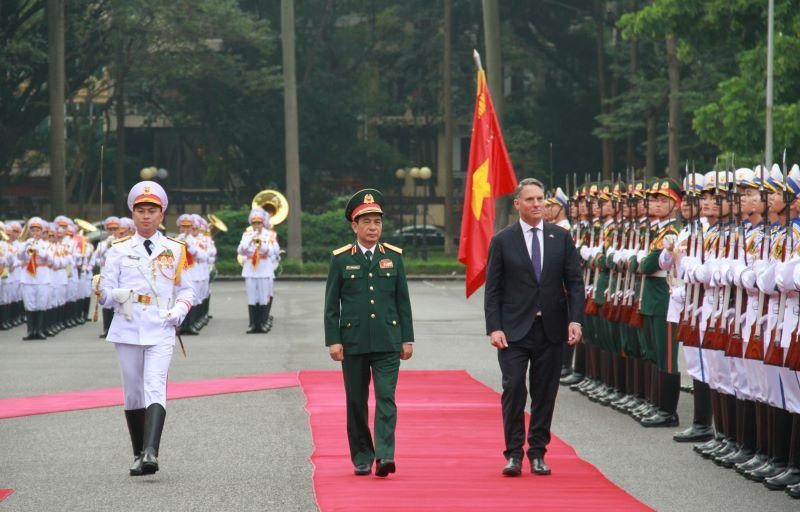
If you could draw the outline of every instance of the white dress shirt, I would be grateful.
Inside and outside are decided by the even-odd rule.
[[[531,229],[535,227],[539,230],[536,232],[538,239],[540,251],[540,269],[543,269],[544,239],[543,233],[544,221],[540,220],[537,226],[531,226],[521,219],[519,221],[524,236],[526,248],[530,259],[532,259],[532,246],[531,248],[533,232]]]

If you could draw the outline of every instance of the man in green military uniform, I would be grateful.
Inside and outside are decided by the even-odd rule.
[[[382,231],[382,194],[374,189],[364,189],[354,194],[347,204],[345,214],[356,236],[355,242],[333,251],[326,287],[324,317],[325,341],[333,360],[342,362],[347,408],[347,428],[351,457],[356,475],[370,475],[373,461],[377,460],[375,471],[376,476],[383,477],[395,472],[395,429],[397,417],[395,394],[400,362],[412,357],[414,341],[411,308],[401,249],[386,243],[379,242]],[[374,381],[376,405],[374,446],[368,423],[368,400],[370,378]]]
[[[653,214],[659,221],[647,251],[642,251],[637,259],[641,272],[646,276],[642,292],[641,311],[644,318],[644,332],[654,356],[656,365],[650,367],[650,378],[654,407],[651,414],[643,415],[640,423],[646,427],[669,427],[678,425],[677,407],[680,390],[680,375],[677,364],[677,348],[666,320],[670,291],[667,281],[667,272],[661,269],[659,259],[663,247],[665,236],[676,237],[678,233],[678,225],[675,217],[681,201],[680,187],[670,179],[661,179],[655,181],[647,193],[651,196],[650,205]]]

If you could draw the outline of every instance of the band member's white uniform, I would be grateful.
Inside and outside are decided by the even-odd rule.
[[[158,218],[147,227],[151,228],[149,239],[139,234],[146,231],[139,225],[135,234],[115,242],[108,251],[97,289],[101,305],[115,308],[115,314],[106,339],[115,344],[122,375],[125,409],[135,459],[130,471],[130,475],[149,474],[158,470],[157,456],[165,416],[167,376],[174,346],[176,329],[189,311],[193,300],[192,287],[182,274],[186,263],[186,252],[184,244],[163,235],[155,229],[163,219],[163,213],[168,203],[166,194],[161,186],[154,182],[144,181],[132,187],[128,197],[128,206],[131,211],[157,206],[159,210]]]
[[[269,316],[268,306],[273,293],[274,279],[274,262],[280,250],[275,233],[265,227],[269,222],[270,215],[261,208],[252,209],[247,220],[252,225],[243,235],[237,251],[243,258],[242,276],[245,280],[248,298],[248,306],[250,321],[248,333],[265,332]]]

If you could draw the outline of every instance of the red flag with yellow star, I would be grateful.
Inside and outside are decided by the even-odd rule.
[[[477,79],[477,89],[464,202],[458,260],[466,266],[466,296],[468,297],[485,283],[485,272],[495,216],[495,199],[503,195],[511,193],[518,184],[502,135],[493,105],[483,69],[479,69]]]

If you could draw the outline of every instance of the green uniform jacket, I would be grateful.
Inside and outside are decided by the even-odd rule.
[[[390,245],[378,243],[370,265],[357,246],[352,244],[334,251],[331,261],[326,286],[324,317],[325,345],[343,344],[345,354],[350,355],[383,352],[399,352],[403,343],[414,341],[411,308],[406,276],[400,249]]]
[[[665,277],[651,276],[661,270],[659,264],[659,256],[663,248],[663,239],[666,234],[678,235],[677,223],[673,221],[660,228],[651,242],[648,254],[642,262],[640,268],[642,273],[646,275],[640,307],[642,315],[653,315],[666,316],[669,303],[670,291]]]

